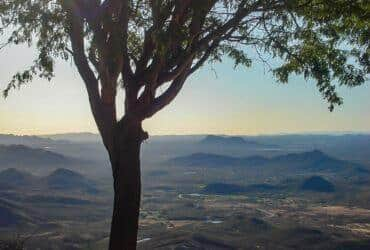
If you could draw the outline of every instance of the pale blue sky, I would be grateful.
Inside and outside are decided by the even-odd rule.
[[[370,89],[369,84],[353,89],[341,88],[340,92],[344,99],[344,105],[338,108],[332,113],[328,111],[327,104],[321,97],[314,84],[305,82],[301,77],[293,77],[288,85],[277,84],[269,71],[260,62],[255,62],[251,68],[247,69],[240,67],[234,70],[232,63],[227,60],[221,64],[216,64],[213,68],[217,73],[217,77],[209,65],[205,67],[190,78],[176,100],[150,120],[146,121],[144,125],[150,134],[258,134],[342,131],[370,132]],[[59,62],[56,68],[56,76],[50,83],[44,80],[36,79],[28,86],[23,87],[18,91],[12,91],[6,100],[0,98],[0,133],[29,134],[39,134],[86,131],[96,132],[96,128],[91,116],[83,83],[71,62]],[[4,88],[12,73],[27,66],[32,61],[32,50],[22,46],[17,46],[0,52],[0,89]],[[117,97],[122,100],[122,93]]]

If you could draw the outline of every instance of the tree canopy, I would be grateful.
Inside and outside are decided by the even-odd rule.
[[[207,62],[221,61],[225,56],[232,58],[236,65],[251,66],[252,61],[247,52],[249,47],[261,53],[268,53],[279,59],[280,65],[272,69],[275,77],[281,82],[286,83],[291,74],[303,74],[306,79],[313,79],[324,98],[328,101],[330,110],[343,102],[336,92],[336,85],[356,86],[365,83],[369,71],[370,3],[366,0],[154,0],[2,0],[0,4],[0,30],[3,35],[10,34],[3,45],[24,43],[36,47],[38,54],[30,67],[15,74],[3,94],[8,95],[9,90],[29,82],[36,76],[51,79],[54,75],[54,65],[56,59],[68,60],[72,57],[88,89],[90,101],[114,103],[116,88],[122,86],[126,92],[125,111],[144,119],[151,116],[170,102],[180,90],[187,77]],[[158,88],[169,81],[169,87],[162,93],[158,93]]]

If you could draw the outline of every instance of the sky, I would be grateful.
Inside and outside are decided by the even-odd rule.
[[[257,135],[266,134],[346,132],[370,132],[370,89],[369,82],[360,87],[350,89],[342,86],[339,91],[344,100],[344,104],[332,112],[328,112],[328,105],[322,98],[313,82],[307,82],[300,76],[291,77],[289,84],[281,84],[276,81],[268,68],[259,61],[255,61],[251,68],[238,67],[234,69],[232,61],[226,59],[222,62],[211,66],[207,65],[188,79],[182,91],[172,103],[150,119],[144,122],[144,128],[152,135],[199,134]],[[72,62],[57,62],[55,77],[50,82],[35,78],[33,82],[17,90],[11,91],[8,98],[0,98],[0,134],[7,133],[23,135],[30,135],[81,132],[97,132],[89,107],[87,96],[83,83]],[[0,89],[3,90],[13,73],[27,67],[32,61],[35,52],[31,49],[21,45],[0,50]],[[118,98],[119,114],[122,114],[124,93],[120,91]]]

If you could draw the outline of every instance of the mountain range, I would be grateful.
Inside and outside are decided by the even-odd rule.
[[[24,167],[35,166],[39,167],[46,166],[63,166],[77,164],[81,164],[83,161],[69,157],[43,149],[38,148],[34,148],[22,145],[0,145],[0,166],[4,168],[5,167]]]
[[[227,136],[211,135],[207,135],[197,143],[201,146],[212,147],[234,147],[245,148],[243,147],[252,148],[262,148],[260,147],[267,148],[275,148],[278,146],[265,143],[261,143],[255,140],[247,139],[246,139],[240,136]]]
[[[99,134],[92,133],[86,132],[83,132],[79,133],[67,133],[57,134],[43,135],[39,136],[46,139],[49,139],[61,141],[66,141],[76,143],[92,143],[101,142],[101,138]]]
[[[5,145],[20,144],[30,146],[39,145],[47,145],[52,144],[57,142],[49,138],[44,138],[37,136],[22,135],[4,134],[0,134],[0,145]]]
[[[240,146],[247,145],[259,145],[259,143],[255,141],[249,140],[245,140],[244,138],[237,136],[224,136],[212,135],[208,135],[202,139],[199,143],[209,145],[209,144],[232,145]]]
[[[345,171],[349,170],[356,173],[366,174],[370,174],[370,171],[365,167],[360,164],[336,159],[318,150],[313,150],[313,151],[298,153],[292,153],[269,158],[260,156],[236,157],[215,154],[201,153],[196,153],[185,156],[177,157],[170,159],[167,164],[176,166],[193,167],[222,168],[225,167],[257,167],[265,169],[271,167],[283,167],[290,170],[336,172]]]

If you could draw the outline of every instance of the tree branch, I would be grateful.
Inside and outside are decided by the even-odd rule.
[[[83,21],[77,6],[71,3],[63,6],[67,11],[69,24],[69,34],[71,42],[74,62],[85,84],[87,91],[91,110],[99,131],[101,133],[104,144],[108,150],[111,150],[113,146],[112,128],[115,122],[115,107],[105,106],[102,102],[99,90],[99,83],[92,70],[89,65],[88,60],[85,53]]]
[[[174,100],[182,88],[185,82],[185,81],[189,75],[189,70],[190,69],[188,69],[177,77],[171,84],[166,91],[152,101],[143,111],[140,115],[143,119],[149,118],[169,104],[172,100]],[[189,68],[189,64],[188,67]]]

